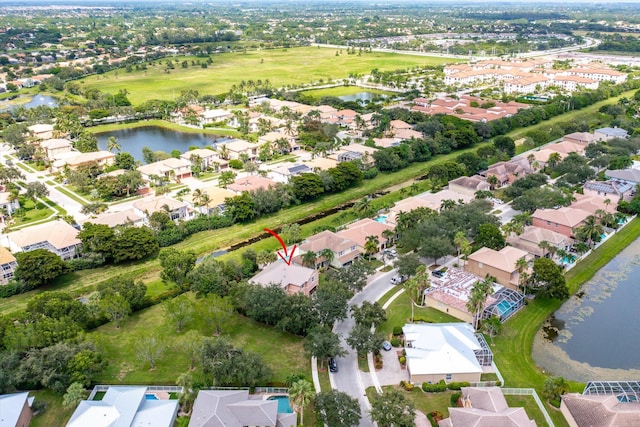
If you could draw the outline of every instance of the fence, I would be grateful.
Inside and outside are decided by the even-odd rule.
[[[555,426],[542,402],[538,396],[535,389],[529,388],[502,388],[502,393],[505,395],[525,395],[532,396],[542,413],[549,427],[555,427]]]
[[[140,387],[146,387],[146,391],[150,393],[156,392],[179,393],[183,393],[183,387],[175,386],[138,386]],[[95,396],[98,392],[106,392],[111,387],[123,387],[120,385],[96,385],[91,392],[87,400],[93,400]],[[138,387],[136,386],[131,384],[131,387]]]

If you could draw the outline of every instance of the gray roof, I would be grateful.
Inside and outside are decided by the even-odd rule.
[[[277,412],[278,403],[274,400],[253,399],[249,395],[248,390],[200,390],[194,404],[190,421],[189,427],[240,427],[251,425],[269,427],[295,427],[297,418],[296,413],[286,414]]]
[[[178,407],[178,400],[146,400],[147,386],[110,386],[106,393],[101,401],[81,401],[66,427],[121,427],[140,426],[171,427],[175,420]]]
[[[603,128],[595,129],[595,133],[596,132],[607,135],[607,136],[618,137],[624,137],[628,136],[628,132],[625,130],[621,128],[616,128],[607,127]]]
[[[566,394],[562,396],[562,402],[565,406],[578,427],[589,427],[593,426],[604,427],[631,427],[640,425],[640,403],[621,403],[615,395],[590,395]]]
[[[625,182],[619,181],[590,181],[585,183],[584,188],[608,194],[614,194],[618,195],[623,194],[633,189],[633,185]]]
[[[25,401],[26,401],[30,404],[28,396],[28,392],[23,392],[12,394],[0,395],[0,427],[15,427],[17,424],[20,416],[24,407]]]
[[[605,170],[605,177],[612,179],[617,179],[636,184],[640,182],[640,169],[631,168],[630,169],[614,170]]]

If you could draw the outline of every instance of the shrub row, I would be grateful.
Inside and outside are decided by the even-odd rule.
[[[448,384],[443,380],[435,384],[427,383],[422,383],[422,391],[431,393],[436,392],[443,392],[447,390],[459,390],[463,387],[471,386],[469,382],[452,382]]]

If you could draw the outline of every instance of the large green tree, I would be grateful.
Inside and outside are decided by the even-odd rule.
[[[180,289],[184,289],[188,284],[189,273],[194,269],[197,257],[193,251],[182,251],[171,248],[165,248],[160,251],[159,256],[160,263],[163,269],[161,273],[161,277],[164,282],[172,282],[177,284]]]
[[[118,263],[125,261],[141,259],[158,251],[159,246],[157,238],[153,232],[148,227],[128,227],[119,230],[116,234],[116,238],[114,242],[113,255],[114,262]]]
[[[391,390],[386,390],[383,394],[374,396],[371,400],[371,408],[370,412],[372,420],[378,423],[379,427],[411,427],[415,426],[415,409],[413,403],[403,395],[401,391],[393,389]]]
[[[315,357],[320,360],[321,368],[324,368],[324,363],[327,358],[332,357],[338,357],[347,354],[340,344],[340,337],[329,329],[325,327],[318,326],[310,330],[303,345],[304,348],[310,355]]]
[[[539,258],[533,261],[533,274],[532,278],[533,282],[538,288],[538,295],[545,297],[553,298],[563,300],[569,298],[569,293],[564,275],[561,268],[550,259],[546,258]]]
[[[334,427],[354,427],[359,425],[361,415],[360,406],[357,400],[345,393],[335,390],[318,393],[315,400],[316,416],[317,420],[322,424]]]
[[[176,328],[178,333],[181,333],[184,325],[190,321],[193,317],[195,309],[195,303],[191,300],[187,294],[183,294],[168,300],[164,303],[164,309],[167,320]]]
[[[67,272],[69,268],[65,262],[57,255],[45,249],[37,249],[27,252],[20,252],[16,254],[16,258],[18,265],[15,272],[15,277],[26,285],[30,290],[49,283],[54,279]]]

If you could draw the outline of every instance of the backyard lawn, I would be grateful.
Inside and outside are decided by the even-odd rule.
[[[33,418],[30,424],[31,427],[47,427],[64,425],[70,418],[75,408],[69,409],[65,409],[62,404],[63,400],[63,395],[46,389],[29,393],[35,397],[34,401],[38,401],[45,404],[45,410],[41,412]]]
[[[179,334],[165,320],[165,313],[162,303],[136,313],[123,322],[121,328],[117,329],[113,323],[106,324],[87,334],[87,339],[94,342],[106,357],[109,363],[108,368],[94,381],[98,383],[117,384],[173,384],[180,374],[189,370],[190,362],[182,347],[181,337],[190,329],[195,329],[205,336],[212,336],[213,331],[209,330],[201,319],[195,319],[183,328],[183,332]],[[263,360],[273,370],[272,381],[285,382],[288,375],[302,373],[311,379],[309,359],[302,349],[303,338],[280,332],[271,327],[253,321],[234,313],[222,328],[222,336],[227,338],[237,347],[260,354]],[[138,356],[133,342],[143,333],[156,333],[165,340],[166,350],[159,359],[155,370],[151,370],[148,362]]]
[[[184,69],[178,65],[167,74],[165,64],[168,59],[178,64],[186,60],[190,65],[192,61],[206,61],[206,59],[194,57],[173,57],[160,60],[163,64],[148,64],[147,70],[134,71],[127,73],[122,69],[111,71],[101,75],[91,76],[78,81],[82,85],[110,93],[116,93],[121,90],[128,90],[130,99],[135,106],[151,99],[161,99],[170,100],[180,95],[180,91],[196,88],[200,94],[217,94],[229,91],[232,85],[240,83],[240,75],[246,81],[269,80],[274,87],[303,84],[314,81],[346,78],[350,73],[367,74],[376,67],[382,72],[419,66],[447,64],[461,61],[455,59],[376,52],[364,53],[360,56],[343,54],[336,56],[336,49],[312,47],[293,48],[216,54],[211,56],[213,63],[204,69],[197,65]]]
[[[403,326],[411,320],[411,308],[409,298],[406,293],[402,293],[398,298],[396,298],[386,310],[387,320],[380,326],[379,330],[387,336],[391,334],[395,326]],[[414,314],[416,322],[420,321],[425,322],[439,323],[458,322],[461,321],[447,314],[430,307],[423,308],[415,307]],[[394,292],[401,288],[396,285]]]

